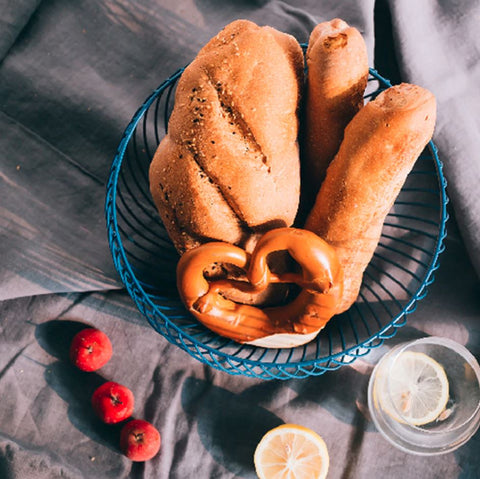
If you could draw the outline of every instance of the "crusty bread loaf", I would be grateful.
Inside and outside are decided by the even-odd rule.
[[[369,69],[366,45],[359,31],[342,20],[335,19],[317,25],[311,34],[306,55],[308,69],[305,98],[302,149],[302,208],[310,210],[326,173],[327,167],[337,153],[344,134],[344,129],[356,113],[363,105],[363,97],[367,82]]]
[[[201,50],[196,58],[184,71],[177,86],[174,108],[169,121],[167,136],[161,142],[150,166],[150,187],[152,196],[169,235],[180,253],[207,241],[222,240],[251,250],[258,234],[269,229],[292,224],[298,208],[300,184],[300,169],[297,139],[298,131],[298,109],[303,79],[303,57],[300,45],[293,37],[268,27],[260,27],[246,20],[238,20],[228,25]]]
[[[436,117],[436,104],[434,96],[428,91],[418,86],[401,83],[384,91],[360,110],[346,128],[344,137],[338,153],[329,167],[313,208],[304,226],[335,247],[344,271],[344,293],[337,312],[346,311],[357,298],[364,271],[370,260],[379,241],[384,221],[417,158],[432,136]]]

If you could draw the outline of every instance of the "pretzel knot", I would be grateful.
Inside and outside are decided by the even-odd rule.
[[[311,340],[325,325],[334,314],[343,290],[343,272],[334,248],[310,231],[293,228],[280,228],[264,233],[250,256],[244,250],[231,244],[222,242],[210,242],[188,251],[180,258],[177,268],[177,287],[183,302],[189,311],[204,325],[221,336],[227,337],[237,342],[269,347],[297,346]],[[221,291],[227,287],[239,288],[245,291],[260,292],[271,283],[294,283],[301,287],[300,293],[288,304],[264,308],[234,302],[222,296]],[[226,263],[234,265],[246,271],[248,283],[231,280],[208,281],[203,272],[214,263]],[[275,251],[287,251],[300,267],[302,272],[272,273],[268,265],[268,256]]]

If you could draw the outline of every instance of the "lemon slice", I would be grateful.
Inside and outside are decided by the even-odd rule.
[[[433,422],[445,410],[449,397],[449,383],[443,367],[436,361],[424,353],[406,351],[399,354],[390,366],[387,377],[385,368],[378,377],[379,383],[378,399],[384,411],[397,421],[403,423],[407,422],[412,425],[419,426]]]
[[[257,446],[254,456],[255,468],[259,479],[325,479],[329,466],[329,457],[327,447],[324,441],[317,433],[303,426],[292,424],[285,424],[271,430],[265,434]]]

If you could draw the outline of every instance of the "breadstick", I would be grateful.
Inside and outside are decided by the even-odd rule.
[[[334,246],[344,271],[344,292],[336,313],[346,311],[356,299],[360,288],[364,271],[371,259],[379,241],[384,221],[417,158],[432,136],[436,117],[436,103],[433,94],[421,87],[404,83],[386,90],[360,110],[346,128],[344,138],[338,153],[328,169],[326,177],[317,196],[315,204],[306,221],[305,228],[310,230]]]
[[[358,30],[339,19],[317,24],[310,37],[306,56],[308,71],[306,86],[306,93],[302,166],[302,196],[302,202],[309,211],[313,203],[323,180],[328,166],[336,154],[342,141],[345,127],[363,105],[363,97],[367,82],[369,70],[367,52],[364,40]]]

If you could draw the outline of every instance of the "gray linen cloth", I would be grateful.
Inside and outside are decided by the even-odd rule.
[[[477,33],[480,5],[475,1],[383,1],[177,0],[77,0],[0,0],[0,300],[0,479],[73,478],[254,478],[252,455],[259,438],[269,429],[286,421],[310,426],[323,436],[330,450],[330,478],[400,477],[405,478],[478,478],[480,434],[455,452],[431,459],[408,455],[390,446],[374,428],[366,404],[366,390],[372,366],[391,346],[406,339],[435,334],[454,338],[480,357],[480,309],[477,274],[480,270],[479,129],[480,40]],[[317,22],[340,17],[360,29],[366,41],[371,65],[393,80],[415,82],[430,89],[437,97],[439,110],[435,139],[447,178],[451,218],[441,266],[427,296],[393,339],[352,365],[316,378],[284,381],[264,381],[227,375],[198,362],[154,332],[134,306],[115,273],[107,242],[103,205],[109,168],[125,126],[146,96],[173,72],[193,59],[202,46],[228,22],[241,17],[273,26],[305,42]],[[93,415],[89,402],[92,391],[105,380],[115,380],[130,387],[136,396],[135,417],[147,419],[157,426],[162,436],[161,453],[147,463],[131,463],[118,451],[118,427],[102,425]],[[87,323],[105,331],[113,342],[114,358],[97,373],[82,373],[69,364],[67,354],[70,337]]]

